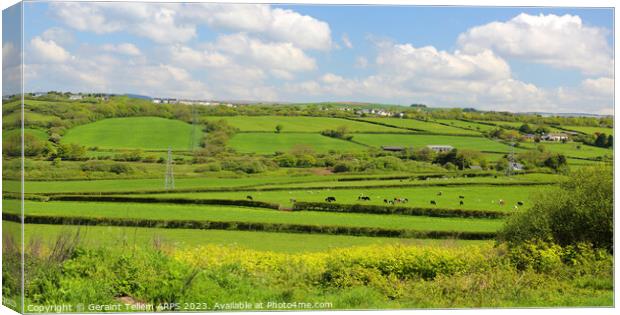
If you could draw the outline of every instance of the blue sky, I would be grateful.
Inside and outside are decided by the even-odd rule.
[[[609,114],[613,112],[613,11],[608,9],[384,6],[290,5],[227,5],[123,3],[54,3],[32,2],[25,5],[26,26],[24,31],[26,91],[62,90],[80,92],[134,93],[166,97],[295,102],[316,101],[364,101],[399,104],[422,103],[443,107],[457,106],[519,111],[587,112]]]

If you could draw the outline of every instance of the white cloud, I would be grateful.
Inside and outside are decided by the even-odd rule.
[[[268,69],[290,72],[306,71],[313,70],[317,67],[314,59],[308,56],[299,48],[290,43],[278,42],[265,42],[248,36],[242,33],[237,34],[227,35],[220,36],[212,46],[217,49],[231,55],[236,55],[257,65],[263,68]]]
[[[567,15],[559,16],[551,14],[534,16],[523,13],[506,22],[494,22],[472,28],[459,36],[458,43],[462,50],[468,53],[474,53],[490,49],[502,56],[522,59],[526,61],[544,64],[559,68],[568,68],[577,69],[587,75],[610,75],[613,71],[613,62],[612,51],[606,39],[608,31],[601,28],[584,25],[579,16]]]
[[[22,55],[13,42],[7,42],[2,43],[2,91],[4,95],[8,95],[20,93],[22,89],[22,74],[21,55]]]
[[[353,45],[350,39],[346,33],[344,33],[341,37],[341,39],[346,48],[352,49],[353,47]]]
[[[400,44],[377,40],[376,73],[368,76],[356,78],[348,78],[329,72],[312,80],[285,84],[283,88],[284,95],[291,97],[305,97],[310,100],[324,100],[345,99],[356,101],[392,102],[406,104],[417,102],[426,103],[435,106],[453,106],[460,107],[469,106],[487,110],[570,112],[588,112],[608,114],[613,107],[613,79],[607,76],[586,79],[577,87],[542,88],[530,83],[515,79],[507,62],[492,50],[486,48],[457,50],[453,52],[441,51],[432,46],[418,47],[408,43]],[[367,66],[367,57],[358,57],[356,66]]]
[[[65,45],[73,43],[75,39],[72,33],[62,28],[58,27],[51,27],[43,32],[40,37],[45,40],[51,40],[61,45]]]
[[[123,31],[148,38],[158,43],[184,43],[196,37],[198,25],[208,25],[214,28],[251,33],[269,40],[291,43],[303,49],[329,50],[332,44],[330,27],[327,23],[291,10],[276,8],[261,4],[209,4],[189,3],[185,4],[173,3],[74,3],[58,2],[50,4],[53,14],[69,26],[78,30],[94,32],[100,34]]]
[[[51,11],[69,26],[80,31],[88,31],[100,34],[108,33],[123,30],[125,24],[120,21],[116,21],[108,18],[105,13],[103,4],[89,3],[91,4],[72,2],[54,2],[50,4]]]
[[[170,50],[171,60],[176,64],[182,65],[186,67],[222,67],[228,65],[230,65],[231,61],[229,57],[218,52],[206,50],[207,49],[201,51],[185,46],[178,45],[172,47]]]
[[[510,68],[506,62],[489,50],[480,51],[474,54],[466,54],[458,51],[451,53],[444,51],[439,51],[431,46],[417,48],[409,44],[382,44],[382,48],[376,59],[377,64],[385,71],[389,71],[396,75],[409,77],[414,76],[423,76],[442,79],[498,80],[510,77]]]
[[[109,52],[117,53],[130,56],[137,56],[141,55],[141,53],[140,49],[133,44],[129,43],[122,43],[117,45],[111,44],[106,44],[102,46],[102,50]]]
[[[65,62],[71,58],[71,55],[62,47],[52,40],[43,40],[40,36],[36,36],[30,41],[30,45],[35,58],[43,62],[60,63]]]
[[[606,96],[613,97],[614,91],[614,79],[605,77],[593,79],[587,79],[583,81],[581,85],[583,89],[591,95],[602,96]]]
[[[303,49],[329,50],[332,46],[331,31],[328,23],[294,11],[280,8],[272,8],[268,5],[260,4],[203,4],[199,6],[188,6],[188,10],[183,11],[185,15],[198,21],[204,21],[212,27],[244,32],[260,35],[267,39],[291,43]]]

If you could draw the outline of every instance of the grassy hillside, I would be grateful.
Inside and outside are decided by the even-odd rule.
[[[327,137],[319,134],[301,133],[284,133],[280,134],[270,133],[238,133],[230,140],[229,145],[238,152],[245,153],[272,154],[277,151],[282,152],[288,152],[296,146],[301,145],[310,147],[317,152],[326,152],[332,150],[340,151],[365,150],[365,147],[351,142]]]
[[[376,122],[405,128],[410,128],[419,130],[431,133],[446,134],[464,134],[479,135],[477,131],[463,129],[444,125],[433,122],[429,122],[412,119],[390,118],[363,118],[363,120],[372,122]]]
[[[374,134],[358,134],[353,137],[353,140],[369,145],[377,147],[384,146],[401,146],[406,147],[413,146],[415,149],[429,145],[450,145],[458,149],[466,149],[482,151],[505,152],[510,152],[511,148],[510,146],[485,138],[479,137],[468,137],[441,135],[396,135]],[[516,147],[515,151],[518,152],[520,149]]]
[[[62,140],[65,143],[77,143],[88,147],[111,148],[117,149],[132,148],[138,148],[148,150],[164,150],[170,147],[177,150],[187,150],[190,146],[193,126],[182,121],[167,119],[156,117],[132,117],[128,118],[117,118],[107,119],[79,126],[69,129],[67,133]],[[202,134],[199,125],[196,129],[194,145],[197,147]]]
[[[588,134],[592,134],[593,135],[599,133],[597,134],[603,133],[607,135],[611,135],[615,134],[612,128],[597,127],[577,126],[562,126],[563,129],[581,132]]]
[[[341,126],[346,126],[350,132],[406,132],[408,131],[399,129],[338,118],[317,117],[297,116],[234,116],[230,117],[207,117],[208,120],[213,120],[224,119],[231,125],[237,128],[241,131],[274,132],[277,125],[283,126],[282,132],[320,132],[327,129],[335,129]]]

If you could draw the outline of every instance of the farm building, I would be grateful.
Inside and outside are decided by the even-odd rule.
[[[82,100],[82,95],[78,94],[73,94],[69,95],[69,100]]]
[[[180,102],[176,99],[172,98],[154,98],[152,101],[153,103],[158,104],[177,104]]]
[[[396,152],[401,152],[405,150],[405,148],[401,146],[381,146],[381,149],[385,151]]]
[[[522,171],[524,167],[523,164],[516,162],[512,162],[508,164],[510,165],[509,166],[510,170],[515,171]]]
[[[436,152],[446,152],[450,151],[454,149],[452,146],[448,145],[427,145],[427,149],[428,148]]]
[[[541,139],[547,141],[564,141],[569,140],[569,136],[567,134],[563,133],[550,133],[542,136]]]

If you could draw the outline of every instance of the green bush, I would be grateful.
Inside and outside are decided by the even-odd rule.
[[[549,189],[541,193],[535,200],[531,208],[524,212],[510,218],[505,226],[499,234],[499,240],[513,244],[518,244],[534,240],[545,241],[549,240],[562,246],[573,245],[581,243],[588,243],[597,248],[604,248],[611,252],[613,248],[613,173],[611,168],[607,166],[595,166],[593,167],[584,167],[569,175],[569,179],[562,183],[559,188]]]

